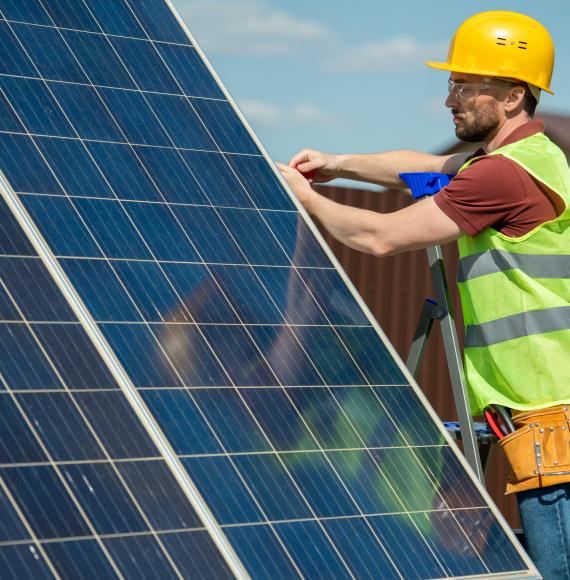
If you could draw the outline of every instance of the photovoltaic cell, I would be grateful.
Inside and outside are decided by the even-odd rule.
[[[212,570],[228,571],[208,535],[201,532],[202,524],[122,393],[117,387],[67,306],[63,310],[55,307],[62,299],[28,241],[19,235],[20,230],[2,200],[2,252],[12,257],[2,257],[2,288],[18,316],[4,317],[0,323],[4,353],[2,357],[0,403],[1,425],[0,468],[2,472],[0,547],[3,577],[53,577],[55,573],[76,577],[96,571],[104,577],[116,577],[116,567],[129,566],[130,558],[122,553],[127,547],[111,543],[118,554],[115,562],[105,542],[90,538],[138,533],[140,539],[134,541],[125,554],[155,554],[160,564],[150,561],[150,571],[165,569],[174,574],[180,568],[169,562],[165,547],[156,535],[157,530],[172,530],[170,541],[174,543],[179,530],[187,530],[185,542],[176,545],[201,546],[213,554]],[[192,575],[191,562],[184,562],[185,574]],[[57,538],[57,544],[41,541]],[[192,529],[202,535],[194,539]],[[196,565],[204,568],[198,557]]]
[[[120,2],[109,2],[106,0],[89,0],[86,4],[98,25],[96,31],[114,35],[146,39],[147,36],[139,21],[127,4]]]
[[[199,52],[165,0],[0,0],[0,167],[7,180],[0,203],[0,474],[0,565],[5,578],[126,578],[321,577],[410,578],[517,575],[533,578],[533,572],[409,382],[409,378],[349,288]]]

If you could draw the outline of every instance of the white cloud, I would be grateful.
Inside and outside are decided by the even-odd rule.
[[[295,121],[307,123],[320,123],[328,120],[327,115],[323,113],[322,109],[314,105],[307,103],[299,103],[292,107],[291,112],[291,119]]]
[[[447,46],[440,43],[422,43],[411,37],[395,37],[347,47],[339,51],[336,57],[325,63],[325,69],[337,72],[366,72],[397,71],[403,68],[408,68],[421,65],[426,60],[436,60],[442,58],[445,54]]]
[[[328,28],[317,22],[297,18],[281,10],[271,7],[266,0],[193,0],[187,1],[179,0],[178,4],[181,14],[197,37],[198,42],[206,50],[230,55],[243,54],[266,57],[296,54],[309,44],[317,44],[326,42],[331,32]]]
[[[311,124],[313,125],[332,122],[332,116],[326,114],[321,108],[309,103],[297,103],[290,106],[282,106],[277,104],[248,99],[237,102],[246,117],[252,124],[276,127],[279,126],[289,126],[292,124]]]
[[[363,43],[352,43],[344,41],[337,32],[325,24],[293,15],[271,5],[270,0],[178,0],[177,5],[183,17],[205,51],[225,55],[244,55],[266,58],[282,56],[292,59],[302,58],[304,67],[310,66],[327,72],[360,73],[408,69],[420,66],[424,60],[444,58],[448,44],[440,43],[423,43],[410,36],[384,38]]]
[[[277,104],[251,100],[243,100],[238,103],[239,106],[246,118],[254,124],[273,125],[279,123],[281,120],[282,110]]]

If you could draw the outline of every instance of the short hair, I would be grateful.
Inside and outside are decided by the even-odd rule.
[[[530,118],[533,118],[538,102],[534,95],[531,92],[526,84],[521,85],[525,88],[525,92],[523,100],[523,110],[528,114]]]

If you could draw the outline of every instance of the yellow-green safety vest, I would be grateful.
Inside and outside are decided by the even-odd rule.
[[[563,200],[564,210],[557,218],[540,225],[522,237],[509,237],[489,227],[475,237],[463,236],[458,240],[460,259],[458,281],[465,325],[465,372],[468,385],[472,413],[479,416],[489,404],[498,404],[518,410],[531,410],[570,402],[570,170],[563,152],[542,133],[538,133],[493,151],[490,155],[501,155],[517,163],[537,181]],[[476,158],[466,163],[460,170],[465,170]]]

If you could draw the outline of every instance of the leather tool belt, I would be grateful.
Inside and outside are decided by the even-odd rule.
[[[558,406],[521,413],[512,417],[516,430],[499,441],[499,446],[503,448],[511,469],[506,490],[507,494],[554,485],[570,481],[570,405],[560,405]]]

